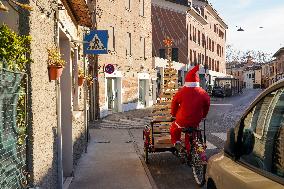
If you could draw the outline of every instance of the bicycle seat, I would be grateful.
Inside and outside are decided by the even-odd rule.
[[[182,132],[185,133],[194,133],[192,132],[204,131],[202,129],[189,127],[190,128],[182,128]]]

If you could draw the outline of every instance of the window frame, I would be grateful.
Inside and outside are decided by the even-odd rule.
[[[140,5],[139,16],[144,17],[145,15],[145,0],[139,0],[139,3],[143,3],[141,4]],[[130,1],[131,0],[129,0],[129,1]]]
[[[284,185],[284,178],[283,178],[272,173],[261,169],[249,164],[249,163],[240,160],[241,155],[241,151],[240,153],[242,142],[243,132],[245,125],[243,124],[245,119],[250,112],[254,109],[256,105],[268,95],[273,92],[278,90],[282,88],[284,88],[284,81],[276,83],[266,90],[259,95],[257,99],[253,101],[249,107],[242,116],[239,121],[236,125],[235,129],[236,137],[235,136],[236,144],[236,150],[234,159],[236,163],[241,165],[252,171],[257,173],[271,180],[280,184]],[[233,158],[233,157],[227,154],[225,155],[229,157],[229,158]]]

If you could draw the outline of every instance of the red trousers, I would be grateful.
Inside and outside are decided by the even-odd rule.
[[[175,122],[175,120],[170,127],[171,141],[173,145],[178,141],[182,142],[181,141],[181,136],[182,128],[178,126]],[[185,136],[185,141],[184,141],[186,145],[187,146],[185,146],[188,151],[190,149],[189,136],[187,133]]]

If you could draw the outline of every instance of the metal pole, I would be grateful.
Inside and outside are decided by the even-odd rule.
[[[57,162],[58,166],[57,169],[58,185],[58,189],[62,189],[63,187],[63,171],[62,152],[62,135],[61,110],[61,98],[60,81],[60,77],[59,79],[55,81],[56,89],[56,103],[57,123]],[[55,21],[54,19],[55,25],[55,34],[54,41],[55,39],[55,43],[59,48],[59,27],[58,23],[59,17],[59,12],[58,8],[56,8],[55,13]],[[56,5],[58,4],[58,0],[55,1]]]
[[[84,88],[84,118],[85,134],[86,143],[85,150],[86,154],[87,152],[88,136],[88,128],[87,121],[88,123],[87,116],[87,102],[86,104],[87,96],[87,88],[86,81],[85,81],[83,86]],[[84,68],[84,75],[86,78],[86,60],[85,60],[86,58],[84,53],[84,60],[83,58]]]
[[[61,99],[60,82],[60,77],[56,82],[56,94],[57,98],[56,102],[57,116],[57,136],[58,160],[58,188],[61,189],[63,188],[63,173],[62,156],[62,132],[61,115]]]

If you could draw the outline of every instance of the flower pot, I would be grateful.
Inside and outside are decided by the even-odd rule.
[[[56,80],[62,75],[63,67],[49,66],[48,68],[49,76],[49,80]]]
[[[78,81],[78,86],[82,86],[85,79],[86,78],[80,78],[79,76]]]
[[[93,81],[87,80],[87,85],[90,86],[93,84]]]

